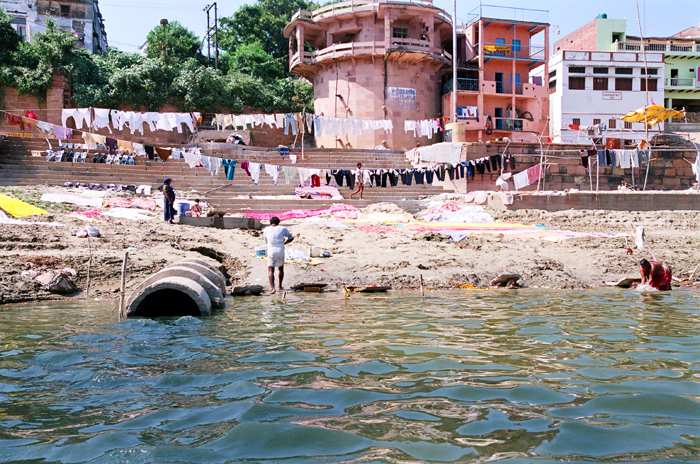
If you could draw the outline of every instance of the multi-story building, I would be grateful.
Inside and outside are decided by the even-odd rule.
[[[420,137],[404,130],[404,121],[434,119],[441,116],[440,98],[444,73],[452,67],[452,19],[447,13],[433,5],[431,0],[414,1],[384,0],[354,0],[325,6],[313,11],[298,11],[285,29],[285,36],[290,39],[290,69],[292,73],[303,76],[313,82],[315,114],[329,117],[355,119],[391,120],[394,127],[392,134],[377,129],[371,134],[325,134],[316,140],[318,146],[335,147],[370,148],[381,145],[394,149],[411,148],[420,143],[424,145],[435,142],[436,138]]]
[[[665,71],[663,75],[664,99],[655,102],[670,108],[680,109],[684,108],[690,112],[700,112],[700,27],[692,27],[670,37],[644,37],[644,53],[662,53],[665,61]],[[555,51],[572,50],[615,51],[642,52],[640,37],[626,34],[626,19],[611,19],[602,13],[594,20],[555,43]]]
[[[104,22],[99,9],[98,0],[67,0],[55,1],[33,0],[0,0],[0,7],[10,16],[13,27],[27,40],[31,40],[36,33],[44,31],[46,27],[46,21],[53,20],[59,29],[71,33],[76,37],[79,46],[84,48],[92,53],[105,53],[108,46]]]
[[[458,121],[466,124],[466,140],[481,140],[485,138],[508,137],[512,140],[536,141],[539,134],[546,134],[549,108],[547,89],[541,76],[534,76],[540,68],[548,75],[549,43],[549,16],[548,11],[481,5],[468,14],[467,23],[458,33],[458,78],[457,93]],[[445,82],[442,101],[443,113],[449,116],[454,86],[451,78]]]
[[[578,130],[583,126],[599,126],[592,132],[596,135],[606,134],[612,137],[633,140],[639,140],[647,135],[644,123],[627,123],[619,119],[622,115],[647,105],[647,87],[650,104],[662,102],[664,97],[663,77],[664,69],[663,55],[659,53],[646,53],[646,66],[642,53],[634,52],[563,50],[553,55],[550,61],[548,80],[550,95],[550,134],[554,142],[573,143],[590,143],[589,130]],[[662,125],[651,132],[664,129]],[[648,73],[645,80],[645,68]]]

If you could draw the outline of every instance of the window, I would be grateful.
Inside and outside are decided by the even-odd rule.
[[[597,125],[601,124],[601,119],[593,119],[593,124],[594,126]]]
[[[514,39],[512,43],[512,50],[515,52],[520,52],[521,50],[521,42],[520,40],[516,40]]]
[[[573,118],[572,121],[572,125],[579,126],[580,126],[581,122],[580,123],[580,118]]]
[[[21,37],[26,38],[26,26],[18,26],[17,29],[18,32]]]
[[[657,75],[658,73],[658,68],[647,68],[647,75]],[[644,74],[644,70],[642,68],[642,74]]]
[[[570,66],[569,69],[569,73],[577,73],[581,74],[585,73],[585,67],[581,66]]]
[[[408,37],[408,29],[406,28],[393,28],[393,38],[400,38],[407,39]]]
[[[616,68],[615,70],[615,74],[620,75],[632,75],[633,73],[633,68]]]
[[[556,70],[549,72],[549,77],[550,79],[556,76],[557,73]]]
[[[612,36],[612,41],[613,43],[622,41],[621,40],[621,36],[623,36],[619,33],[613,33]]]
[[[549,86],[549,94],[552,94],[556,92],[556,80],[552,80],[554,81],[550,81]]]
[[[572,90],[585,90],[585,77],[578,77],[570,76],[569,79],[569,89]]]
[[[624,129],[632,129],[632,123],[628,122],[624,122]]]
[[[608,122],[608,129],[615,129],[616,127],[616,119],[610,119]]]
[[[501,45],[505,45],[505,39],[503,38],[497,38],[496,41],[496,45],[503,46]]]
[[[633,79],[631,78],[616,78],[615,81],[615,90],[620,91],[632,91],[632,87]]]
[[[594,67],[593,69],[593,73],[596,74],[608,74],[608,68],[606,67]]]
[[[70,17],[70,5],[60,5],[60,13],[62,17]]]
[[[648,90],[651,91],[657,91],[657,79],[645,79],[643,78],[640,80],[641,84],[640,90],[642,91],[646,91],[647,89],[647,81],[648,83]]]
[[[593,90],[598,90],[607,91],[608,89],[608,79],[607,77],[605,78],[593,78]]]

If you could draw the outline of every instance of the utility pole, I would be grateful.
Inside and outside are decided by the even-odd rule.
[[[210,24],[210,10],[214,7],[214,35],[215,57],[215,69],[218,69],[218,60],[219,56],[218,41],[218,6],[216,1],[214,3],[205,7],[204,10],[207,14],[207,33],[208,55],[208,60],[207,62],[210,66],[211,58],[211,52],[210,48],[211,40],[211,32],[212,28]]]

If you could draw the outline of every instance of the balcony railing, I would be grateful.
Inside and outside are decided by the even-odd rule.
[[[480,92],[479,79],[465,78],[457,78],[457,87],[458,91],[469,91]],[[452,91],[453,87],[453,80],[451,79],[443,86],[443,93],[446,94]]]
[[[665,87],[695,87],[695,78],[665,78]]]
[[[433,0],[350,0],[343,2],[335,3],[321,7],[313,11],[300,10],[291,17],[291,22],[301,19],[310,20],[314,22],[339,15],[359,13],[373,11],[377,11],[380,5],[385,5],[395,3],[405,4],[407,3],[419,6],[424,6],[433,7]],[[451,16],[444,11],[436,15],[437,18],[450,24],[452,24]]]
[[[549,24],[549,12],[545,10],[526,9],[487,5],[480,5],[467,14],[467,25],[481,18],[498,19],[513,21],[541,23]]]
[[[493,120],[494,125],[493,129],[497,130],[516,131],[522,131],[525,119],[519,118],[502,118],[494,117]]]
[[[360,55],[375,54],[385,54],[385,47],[384,42],[352,42],[343,44],[335,44],[329,47],[313,52],[304,52],[303,59],[297,52],[292,56],[290,62],[290,69],[302,63],[310,65],[329,59]],[[406,39],[393,39],[400,41],[400,46],[396,41],[391,44],[405,51],[411,51],[429,54],[429,46],[424,45],[425,41]],[[452,57],[449,53],[441,49],[435,49],[432,57],[447,63],[451,63]]]
[[[526,60],[545,61],[546,54],[546,50],[544,46],[538,46],[516,45],[512,44],[508,45],[504,44],[488,43],[483,44],[485,58],[519,59]],[[479,43],[475,47],[476,56],[478,57],[480,50]]]
[[[696,54],[700,53],[700,44],[680,44],[648,43],[644,43],[644,51],[671,53],[686,53],[691,54],[696,53]],[[613,51],[642,51],[642,44],[639,42],[614,42],[612,48]]]

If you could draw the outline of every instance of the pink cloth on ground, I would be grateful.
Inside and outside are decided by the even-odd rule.
[[[398,232],[398,230],[385,227],[360,226],[357,226],[357,229],[365,232],[372,233],[379,233],[394,232]]]
[[[149,198],[137,198],[133,199],[127,198],[106,198],[103,203],[103,207],[117,207],[128,208],[137,207],[137,208],[151,211],[155,211],[157,205],[155,201]]]
[[[92,209],[93,210],[74,211],[68,214],[68,216],[75,217],[84,217],[89,218],[102,217],[103,215],[101,211],[100,210]]]
[[[303,218],[329,214],[341,211],[359,211],[359,209],[350,205],[334,205],[333,207],[319,210],[306,210],[300,209],[288,211],[281,213],[266,213],[246,212],[245,215],[249,218],[255,218],[263,220],[269,220],[271,217],[276,216],[282,221],[287,219],[298,218]]]

